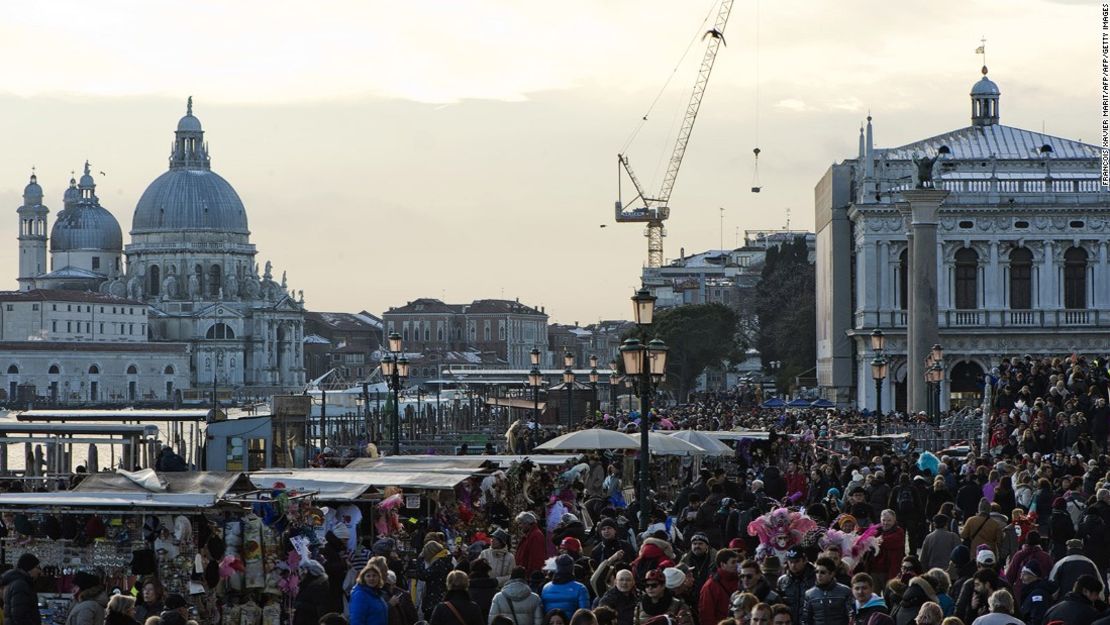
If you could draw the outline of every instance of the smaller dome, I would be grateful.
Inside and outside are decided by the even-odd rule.
[[[177,132],[202,132],[202,127],[198,118],[197,118],[190,113],[181,118],[178,123],[177,128]]]
[[[995,83],[985,76],[978,81],[973,85],[970,95],[975,96],[1000,95],[1000,91],[998,87]]]
[[[98,205],[80,205],[59,213],[50,234],[50,251],[96,250],[122,251],[122,233],[119,223],[111,213]]]
[[[34,199],[41,200],[43,196],[43,191],[41,187],[37,182],[37,176],[32,175],[29,183],[25,188],[23,194],[24,199],[28,201]]]

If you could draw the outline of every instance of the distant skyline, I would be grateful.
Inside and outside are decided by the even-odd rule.
[[[617,189],[616,155],[688,47],[644,129],[628,151],[642,182],[657,189],[704,47],[699,35],[717,3],[651,0],[567,1],[556,6],[502,1],[405,4],[378,2],[158,2],[63,0],[33,5],[0,4],[0,208],[0,266],[9,267],[2,289],[16,288],[16,206],[34,165],[54,221],[70,172],[90,160],[102,202],[128,232],[136,202],[148,184],[166,169],[172,133],[190,95],[211,147],[212,168],[231,183],[244,201],[260,265],[270,259],[312,310],[380,312],[422,296],[457,302],[502,297],[545,308],[556,323],[628,317],[647,247],[640,228],[612,222]],[[723,240],[731,247],[738,231],[785,227],[813,229],[813,186],[831,163],[855,156],[859,125],[871,110],[877,147],[893,147],[969,125],[969,89],[980,76],[979,38],[985,37],[990,77],[1001,87],[1001,123],[1100,145],[1101,17],[1099,3],[1055,1],[897,3],[765,1],[736,3],[674,194],[665,247],[667,258],[720,246],[720,207],[725,208]],[[761,194],[751,194],[754,147],[760,147]]]

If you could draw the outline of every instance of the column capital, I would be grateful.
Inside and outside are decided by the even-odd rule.
[[[903,201],[897,205],[901,213],[910,217],[911,225],[937,225],[937,212],[950,192],[942,189],[913,189],[900,192]]]

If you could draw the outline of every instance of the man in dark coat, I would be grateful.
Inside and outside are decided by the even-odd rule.
[[[1098,578],[1090,575],[1082,575],[1075,583],[1071,591],[1064,595],[1061,601],[1054,605],[1045,613],[1043,621],[1047,623],[1053,621],[1062,621],[1068,625],[1090,625],[1098,619],[1099,613],[1095,606],[1103,587]],[[1101,620],[1110,621],[1109,617]]]
[[[315,560],[306,560],[301,563],[301,567],[305,574],[300,583],[298,592],[293,604],[294,612],[292,625],[316,625],[321,616],[336,611],[336,607],[332,605],[328,577],[322,564]]]
[[[35,579],[41,574],[39,558],[30,553],[23,553],[18,560],[16,568],[7,571],[0,579],[0,586],[4,586],[3,601],[4,623],[10,625],[41,625],[41,615],[38,608],[37,594],[34,588]]]

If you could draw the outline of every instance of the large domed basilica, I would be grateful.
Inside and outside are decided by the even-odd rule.
[[[209,152],[200,120],[193,114],[191,97],[185,115],[178,122],[168,170],[156,178],[141,196],[133,214],[130,243],[124,245],[118,221],[98,200],[89,163],[79,181],[72,179],[49,236],[50,269],[46,268],[48,208],[43,204],[43,190],[33,174],[20,209],[20,290],[55,289],[90,291],[147,303],[151,307],[148,328],[151,340],[190,343],[193,387],[215,384],[227,387],[288,388],[304,384],[302,337],[304,322],[303,291],[296,298],[288,289],[284,273],[277,281],[268,260],[260,272],[244,206],[234,187],[211,169]]]

